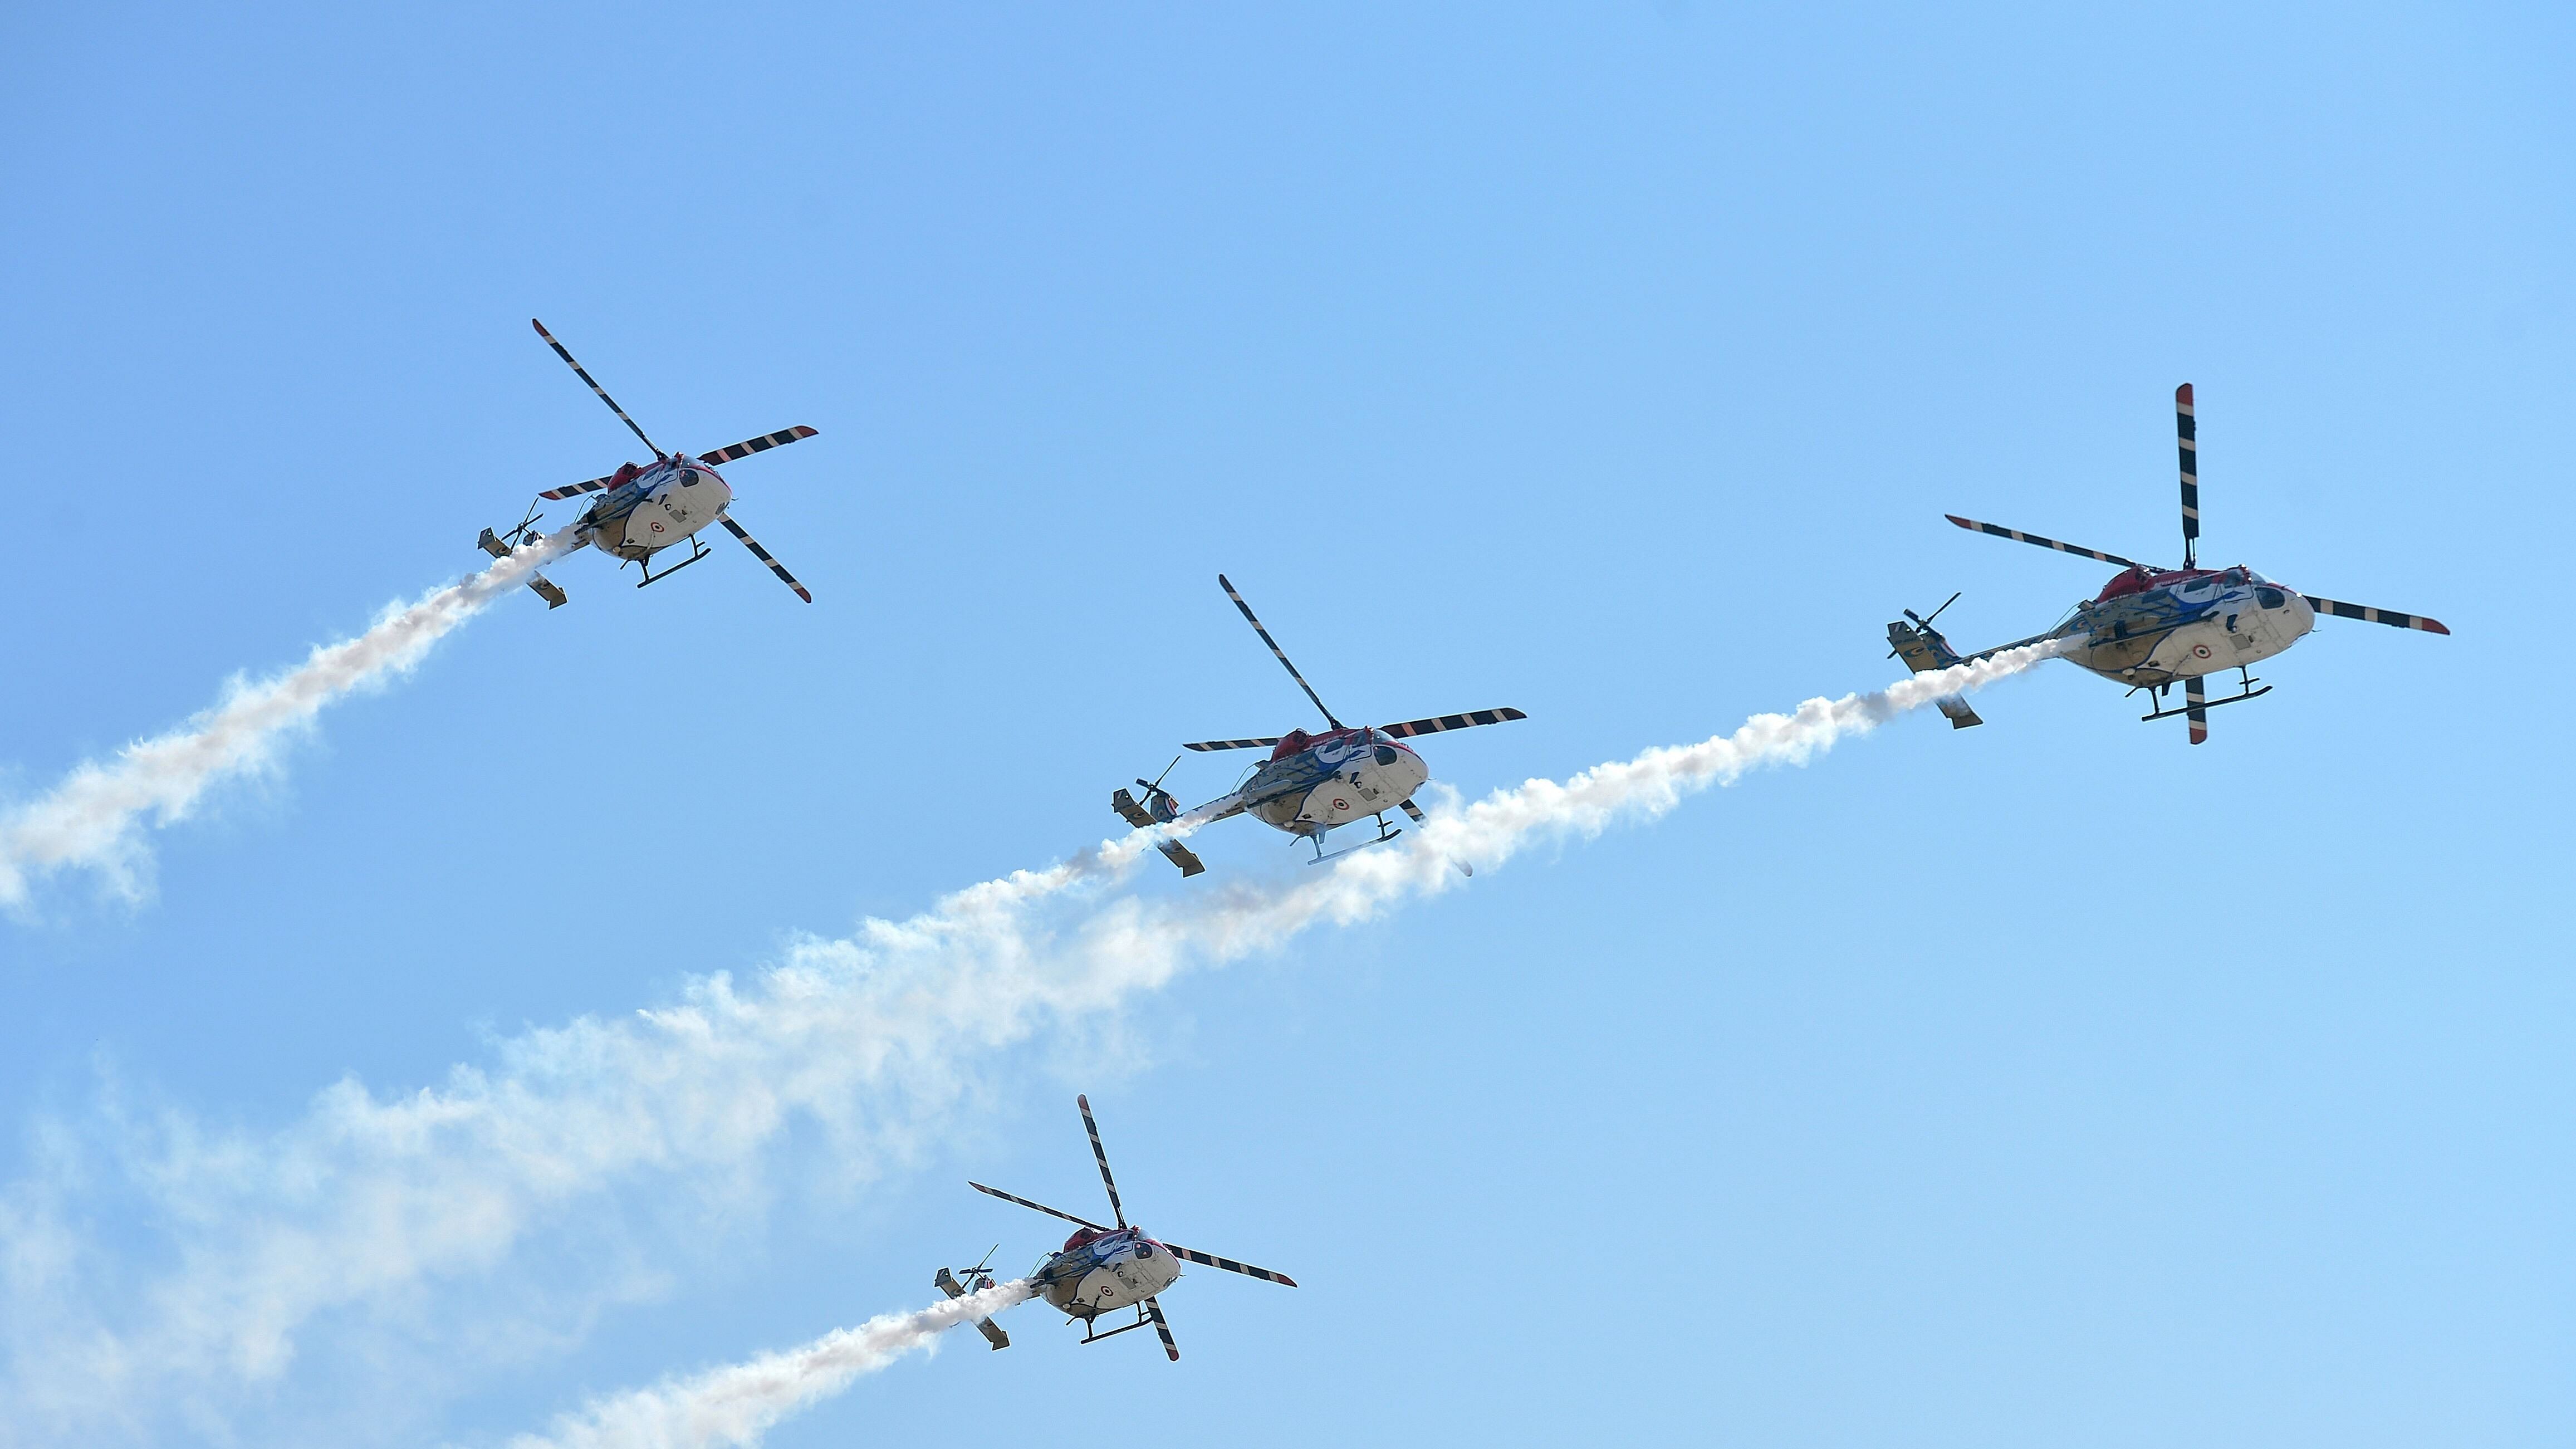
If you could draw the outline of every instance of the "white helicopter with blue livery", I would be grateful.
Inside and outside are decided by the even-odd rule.
[[[1078,1225],[1060,1250],[1046,1255],[1028,1276],[1048,1303],[1086,1326],[1086,1344],[1152,1324],[1172,1362],[1181,1356],[1157,1298],[1182,1276],[1181,1261],[1215,1268],[1290,1287],[1299,1286],[1286,1275],[1221,1256],[1155,1240],[1128,1224],[1087,1097],[1076,1099],[1113,1212],[1114,1228],[972,1181],[974,1190]],[[1135,1319],[1106,1331],[1097,1329],[1099,1315],[1133,1308]],[[952,1276],[942,1268],[939,1285],[953,1297],[963,1297],[963,1284],[951,1290]],[[994,1327],[986,1335],[996,1349],[1007,1346],[1007,1339]],[[989,1276],[968,1279],[990,1287]]]
[[[539,493],[540,500],[558,500],[599,493],[577,521],[572,549],[590,547],[642,568],[641,589],[709,555],[697,533],[710,524],[722,524],[800,598],[812,603],[811,593],[727,512],[735,495],[715,467],[816,435],[816,429],[801,425],[698,455],[664,453],[538,320],[531,319],[536,332],[655,455],[652,464],[625,463],[614,474]],[[534,526],[542,516],[532,508],[521,524],[504,535],[485,528],[476,542],[497,559],[539,536]],[[567,602],[566,592],[539,573],[527,582],[553,609]],[[650,563],[657,554],[684,541],[689,545],[689,556],[655,574]]]
[[[2250,672],[2250,665],[2287,651],[2325,615],[2444,635],[2452,631],[2430,617],[2302,594],[2240,565],[2216,570],[2196,566],[2200,527],[2194,392],[2188,382],[2175,390],[2184,551],[2181,569],[2158,568],[2121,556],[1950,514],[1948,521],[1965,529],[2122,566],[2094,598],[2077,603],[2061,623],[2047,632],[1963,656],[1931,625],[1948,603],[1924,617],[1906,609],[1906,619],[1887,626],[1891,652],[1917,673],[1940,670],[2023,646],[2054,641],[2063,657],[2092,673],[2150,694],[2149,721],[2183,716],[2193,746],[2208,741],[2208,710],[2270,693]],[[1963,697],[1952,695],[1937,702],[1955,729],[1983,723]],[[2237,692],[2212,700],[2204,680],[2231,668],[2241,675]],[[2185,691],[2180,708],[2162,704],[2178,682]]]
[[[1379,726],[1345,727],[1321,700],[1227,578],[1220,573],[1218,584],[1325,718],[1329,729],[1316,734],[1298,728],[1283,736],[1195,742],[1183,747],[1193,753],[1269,747],[1271,759],[1253,769],[1232,793],[1185,812],[1158,779],[1134,781],[1145,793],[1141,802],[1124,787],[1113,792],[1112,808],[1134,828],[1163,824],[1198,825],[1244,813],[1288,834],[1314,842],[1317,863],[1349,851],[1323,852],[1322,836],[1337,826],[1374,816],[1379,833],[1351,850],[1393,839],[1402,830],[1389,828],[1383,812],[1399,808],[1418,825],[1425,817],[1412,798],[1429,777],[1427,765],[1401,739],[1524,719],[1522,710],[1505,708],[1426,718]],[[1166,840],[1156,847],[1189,877],[1204,872],[1204,864],[1179,840]]]

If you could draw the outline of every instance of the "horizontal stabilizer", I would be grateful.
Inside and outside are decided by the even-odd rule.
[[[996,1351],[1010,1346],[1007,1334],[989,1318],[975,1320],[975,1326]],[[934,1283],[950,1300],[967,1297],[967,1289],[958,1282],[947,1268],[943,1267],[938,1270]]]
[[[1180,841],[1164,841],[1157,846],[1158,850],[1180,868],[1185,878],[1203,873],[1206,869],[1202,861]]]
[[[1954,729],[1977,726],[1984,723],[1962,696],[1952,695],[1936,700],[1936,706],[1950,721]]]
[[[1148,828],[1157,823],[1134,798],[1128,790],[1122,787],[1113,792],[1112,802],[1113,810],[1130,825],[1139,829]]]
[[[547,601],[550,609],[564,605],[568,600],[566,592],[539,573],[530,577],[527,586]],[[488,528],[483,529],[476,545],[497,559],[509,558],[513,549]]]

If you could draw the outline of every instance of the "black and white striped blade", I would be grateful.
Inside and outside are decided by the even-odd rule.
[[[1206,752],[1248,748],[1266,748],[1276,746],[1280,741],[1280,737],[1265,737],[1188,743],[1184,748],[1191,751]]]
[[[697,455],[701,461],[713,465],[719,465],[727,463],[816,435],[816,429],[807,426],[799,425],[786,430],[746,440],[715,451]]]
[[[1181,1355],[1161,1309],[1157,1298],[1149,1296],[1143,1301],[1170,1361],[1178,1362]]]
[[[576,374],[635,434],[657,458],[664,456],[640,427],[586,371],[560,342],[555,339],[543,326],[541,321],[532,318],[532,325],[538,334]]]
[[[2125,557],[1995,525],[1946,514],[1950,522],[1962,528],[2127,567],[2145,568],[2149,566]]]
[[[1517,709],[1503,708],[1420,719],[1377,727],[1381,732],[1392,737],[1402,738],[1526,719],[1525,713]]]
[[[1165,1242],[1163,1246],[1179,1257],[1191,1262],[1245,1275],[1291,1287],[1299,1286],[1289,1276],[1230,1259]]]
[[[1241,595],[1224,575],[1220,574],[1219,583],[1265,644],[1324,716],[1333,728],[1342,728],[1341,722],[1336,718],[1269,633]]]
[[[2206,709],[2207,696],[2203,677],[2195,676],[2185,680],[2189,742],[2193,745],[2205,744],[2209,736]]]
[[[784,583],[808,604],[812,603],[812,595],[796,578],[744,529],[729,516],[720,516],[719,521]]]
[[[1098,1231],[1108,1231],[1104,1227],[1060,1210],[978,1183],[970,1182],[970,1187],[985,1194]]]
[[[2429,617],[2347,603],[2312,595],[2302,595],[2318,613],[2446,635],[2451,633],[2447,626]]]
[[[2179,385],[2175,393],[2183,534],[2185,542],[2184,568],[2195,567],[2197,541],[2200,531],[2194,399],[2191,383]]]
[[[1102,1179],[1113,1208],[1113,1216],[1117,1225],[1122,1228],[1127,1226],[1117,1190],[1107,1161],[1103,1144],[1086,1096],[1078,1095],[1077,1102]]]
[[[606,488],[613,480],[614,474],[572,485],[541,492],[538,497],[549,500],[559,500]]]

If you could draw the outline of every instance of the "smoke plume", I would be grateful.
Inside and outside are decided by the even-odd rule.
[[[22,905],[34,880],[65,868],[84,867],[101,871],[115,890],[130,899],[141,895],[146,853],[138,832],[145,823],[162,827],[187,817],[209,788],[224,780],[269,768],[281,735],[310,722],[322,707],[350,692],[410,670],[438,640],[570,546],[573,530],[568,528],[498,559],[481,573],[387,612],[372,628],[354,638],[316,647],[304,664],[257,684],[234,681],[222,702],[168,733],[128,745],[111,762],[83,762],[48,794],[0,812],[0,908]]]
[[[1029,1280],[1015,1280],[914,1312],[880,1316],[859,1326],[834,1331],[810,1343],[690,1377],[666,1380],[657,1386],[593,1401],[577,1413],[560,1418],[544,1436],[519,1436],[510,1449],[707,1449],[753,1445],[777,1422],[958,1325],[990,1316],[1030,1298],[1035,1288]]]
[[[1140,831],[1052,867],[979,884],[906,921],[866,920],[850,937],[793,942],[781,963],[744,985],[723,972],[691,982],[677,1002],[622,1019],[589,1017],[505,1039],[490,1066],[456,1066],[442,1086],[382,1098],[352,1079],[325,1089],[302,1118],[273,1132],[219,1131],[180,1111],[102,1113],[100,1122],[46,1126],[62,1160],[0,1193],[0,1323],[11,1363],[5,1390],[24,1411],[69,1430],[121,1406],[269,1384],[286,1373],[314,1318],[415,1298],[434,1284],[486,1280],[535,1234],[567,1231],[623,1189],[698,1194],[723,1205],[760,1200],[768,1163],[791,1128],[826,1145],[839,1171],[859,1181],[912,1159],[970,1098],[986,1061],[1040,1034],[1089,1031],[1180,974],[1279,949],[1316,924],[1350,925],[1463,884],[1451,861],[1497,866],[1528,846],[1658,817],[1690,796],[1764,764],[1793,764],[1931,700],[2027,670],[2055,651],[2043,644],[1868,693],[1755,716],[1732,733],[1498,791],[1332,866],[1146,894],[1117,888],[1162,830]],[[168,1236],[171,1267],[139,1280],[101,1277],[80,1246],[102,1182],[126,1185],[144,1201],[113,1205]]]

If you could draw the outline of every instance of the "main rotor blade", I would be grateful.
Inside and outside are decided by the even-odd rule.
[[[798,425],[786,430],[746,440],[712,452],[697,455],[701,461],[713,465],[724,464],[816,435],[817,430],[808,426]]]
[[[2427,617],[2342,602],[2312,595],[2303,595],[2309,604],[2320,613],[2446,635],[2452,632],[2439,621]]]
[[[1165,1319],[1156,1297],[1150,1296],[1143,1301],[1171,1362],[1178,1362],[1180,1357],[1176,1343]]]
[[[1260,637],[1335,729],[1343,727],[1275,641],[1241,595],[1221,573],[1219,583]]]
[[[1398,738],[1402,738],[1525,719],[1526,715],[1518,709],[1504,708],[1420,719],[1377,727],[1381,733]]]
[[[1086,1096],[1078,1095],[1077,1101],[1103,1181],[1113,1208],[1113,1215],[1118,1227],[1127,1227],[1117,1189],[1108,1164],[1100,1135]]]
[[[601,387],[559,342],[545,329],[540,321],[532,318],[532,327],[576,374],[636,435],[658,459],[665,456],[628,414]]]
[[[1233,1272],[1292,1287],[1298,1286],[1292,1279],[1285,1275],[1234,1260],[1205,1253],[1165,1242],[1163,1246],[1176,1255],[1188,1261]]]
[[[1100,1225],[1048,1206],[978,1183],[970,1181],[970,1186],[978,1191],[1076,1224],[1083,1227],[1104,1232],[1109,1230]]]
[[[799,581],[744,529],[728,515],[719,515],[719,521],[783,582],[808,604],[812,602],[812,595]]]
[[[1280,737],[1266,737],[1189,743],[1183,747],[1189,751],[1208,752],[1247,748],[1266,748],[1276,746],[1280,741]]]
[[[2074,545],[2044,537],[1951,515],[1945,515],[1949,521],[1961,528],[2028,543],[2061,552],[2079,555],[2114,564],[2137,568],[2152,567],[2118,555]]]
[[[604,489],[612,483],[615,475],[609,475],[579,483],[541,492],[536,496],[549,500],[560,500],[588,492]]]
[[[2197,474],[2196,433],[2193,386],[2185,382],[2175,392],[2181,495],[2182,523],[2185,545],[2183,568],[2195,568],[2197,540],[2199,536],[2199,490]]]
[[[2185,680],[2189,742],[2194,746],[2207,743],[2209,732],[2205,707],[2207,698],[2204,677],[2194,676]]]

